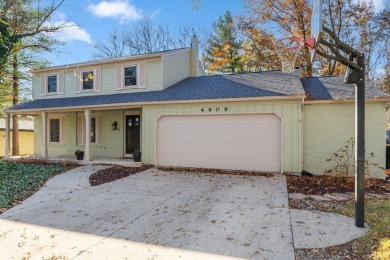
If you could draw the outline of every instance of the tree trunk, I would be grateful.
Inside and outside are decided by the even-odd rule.
[[[12,102],[13,100],[13,105],[17,105],[19,100],[18,98],[19,92],[19,87],[18,66],[18,62],[17,55],[16,52],[13,56],[13,63],[12,61],[13,68],[12,75],[13,79],[12,83],[13,91],[13,95]],[[20,155],[19,144],[19,133],[18,120],[18,116],[13,114],[12,119],[12,156],[15,156]]]

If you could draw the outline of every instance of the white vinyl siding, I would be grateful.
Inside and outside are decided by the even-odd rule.
[[[65,75],[65,93],[67,94],[75,91],[75,87],[78,80],[78,78],[75,72],[66,72]]]
[[[163,87],[164,89],[190,76],[190,50],[184,50],[181,52],[171,54],[167,54],[163,56],[163,61],[162,65],[163,73],[162,78],[163,76]]]
[[[146,83],[147,85],[147,89],[154,90],[158,90],[162,89],[162,76],[161,65],[161,61],[154,61],[152,62],[148,62],[146,68],[147,81]]]
[[[119,93],[153,91],[162,89],[162,79],[161,60],[153,60],[142,63],[136,63],[140,65],[140,70],[139,77],[140,87],[133,87],[125,88],[119,91],[117,89],[117,81],[118,81],[116,69],[118,66],[122,67],[128,63],[118,63],[118,65],[114,65],[100,68],[101,69],[93,68],[88,68],[76,70],[70,69],[64,73],[64,95],[53,95],[47,96],[46,93],[41,93],[41,77],[45,79],[46,76],[55,73],[50,73],[34,76],[35,80],[33,80],[33,87],[34,99],[41,99],[63,97],[70,97],[83,96],[98,95],[115,94]],[[80,79],[80,71],[89,71],[93,69],[95,74],[94,76],[95,80],[94,85],[94,91],[82,91],[82,85]]]
[[[115,90],[116,78],[116,74],[115,67],[105,67],[101,69],[101,75],[102,93],[108,94],[106,93],[113,93]]]
[[[33,76],[32,79],[32,98],[35,99],[39,98],[41,95],[41,77],[39,76]]]

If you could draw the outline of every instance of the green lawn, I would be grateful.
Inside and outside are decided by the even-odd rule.
[[[43,163],[31,163],[9,162],[4,162],[0,161],[0,208],[10,208],[36,191],[50,178],[55,175],[65,171],[68,169],[66,166]]]
[[[365,258],[381,260],[386,260],[390,259],[390,199],[366,199],[365,208],[365,221],[370,225],[370,229],[367,235],[354,241],[354,247],[358,254]],[[338,213],[349,216],[354,217],[354,204],[352,200],[351,202],[341,209],[335,211]]]

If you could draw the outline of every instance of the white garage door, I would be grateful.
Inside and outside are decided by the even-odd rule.
[[[277,172],[281,172],[281,119],[274,114],[241,114],[239,115],[194,115],[164,116],[159,119],[157,123],[157,143],[156,164],[160,166],[173,166],[207,168],[247,170]]]

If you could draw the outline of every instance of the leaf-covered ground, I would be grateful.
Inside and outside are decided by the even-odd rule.
[[[89,181],[91,185],[91,186],[95,186],[120,179],[146,170],[150,168],[149,166],[137,167],[132,167],[114,166],[94,173],[89,177]]]
[[[289,193],[302,193],[308,195],[322,195],[328,193],[337,193],[354,192],[355,179],[352,177],[344,178],[332,176],[323,175],[319,176],[301,176],[287,175],[287,185]],[[390,193],[390,182],[380,179],[369,178],[365,180],[365,189],[367,192],[380,194],[383,193]]]
[[[52,164],[45,162],[37,162],[33,163],[23,162],[8,162],[0,161],[0,212],[17,204],[22,200],[29,196],[36,191],[51,177],[67,170],[72,167],[64,165]]]

